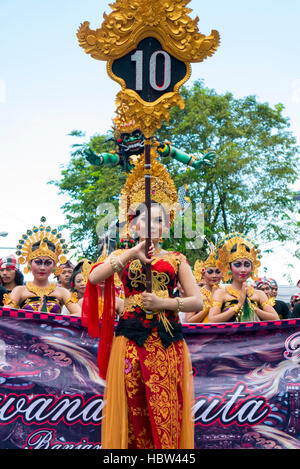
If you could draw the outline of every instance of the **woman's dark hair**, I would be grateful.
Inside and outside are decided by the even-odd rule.
[[[238,245],[236,243],[232,248],[230,252],[231,254],[236,252],[237,250]],[[251,252],[249,246],[245,245],[247,244],[242,243],[243,246],[245,246],[246,251],[250,253]],[[228,265],[230,265],[231,268],[232,262]],[[251,266],[252,264],[252,262],[250,261],[248,262],[251,262]]]
[[[43,242],[47,244],[48,248],[52,251],[55,252],[55,246],[52,242],[47,239],[44,239]],[[32,251],[34,251],[38,249],[39,249],[41,242],[42,241],[39,241],[35,243],[32,246]]]
[[[24,285],[24,276],[21,271],[17,269],[15,272],[15,282],[17,286]]]
[[[75,267],[74,268],[71,277],[70,276],[69,286],[71,290],[71,291],[75,292],[75,278],[77,275],[78,274],[82,272],[83,268],[83,263],[84,263],[86,259],[82,259],[84,260],[79,261]],[[89,261],[90,263],[92,262],[90,261]]]
[[[233,253],[237,251],[237,249],[238,245],[236,243],[232,248],[230,252]],[[245,245],[247,244],[242,243],[243,246],[244,244],[246,251],[250,253],[250,249],[249,246]]]
[[[76,276],[82,272],[82,270],[77,270],[74,274],[74,270],[71,276],[69,286],[70,284],[70,289],[73,293],[74,292],[76,291],[75,286],[75,280]]]
[[[294,307],[292,311],[289,316],[289,318],[300,318],[300,302],[297,302]]]

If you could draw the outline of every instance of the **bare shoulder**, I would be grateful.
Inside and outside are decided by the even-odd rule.
[[[254,297],[259,300],[258,301],[262,302],[266,302],[268,299],[267,295],[261,290],[255,289],[254,292],[253,297]]]
[[[224,288],[220,287],[216,289],[213,294],[213,299],[221,301],[225,298],[226,292]]]
[[[9,298],[17,302],[17,303],[21,301],[27,297],[28,295],[28,290],[26,286],[27,285],[21,285],[13,288],[13,289],[9,294]]]
[[[20,285],[15,287],[14,287],[12,291],[13,292],[25,292],[27,289],[26,285]]]
[[[57,297],[61,298],[65,298],[66,296],[70,296],[71,292],[67,289],[63,287],[57,286],[53,292]]]
[[[10,294],[10,295],[14,294],[22,296],[22,294],[25,294],[28,290],[26,286],[27,285],[20,285],[15,287],[14,287]]]

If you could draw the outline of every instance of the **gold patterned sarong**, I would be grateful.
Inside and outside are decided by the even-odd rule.
[[[192,410],[193,387],[190,356],[185,341],[179,341],[164,349],[158,336],[154,331],[141,348],[132,341],[121,336],[114,339],[107,376],[107,386],[105,394],[105,400],[104,417],[102,429],[102,449],[147,449],[151,448],[160,449],[194,449],[194,425],[192,421]]]

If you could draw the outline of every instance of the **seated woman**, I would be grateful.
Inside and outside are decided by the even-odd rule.
[[[219,288],[219,284],[222,279],[223,274],[216,264],[216,253],[213,245],[210,245],[210,253],[206,260],[202,262],[198,260],[195,262],[194,269],[194,275],[196,279],[198,286],[200,283],[200,290],[203,300],[203,308],[201,311],[193,313],[185,313],[185,323],[207,323],[209,311],[212,305],[213,292]]]
[[[81,259],[74,268],[70,280],[70,289],[73,294],[77,296],[78,300],[78,304],[82,307],[83,300],[89,275],[92,268],[94,264],[88,259]],[[115,300],[116,314],[118,318],[123,311],[124,305],[124,301],[122,284],[117,274],[116,273],[114,277],[115,291]],[[102,297],[104,293],[104,282],[100,282],[98,286],[101,289],[102,293],[99,297],[99,318],[101,318],[103,311],[103,304]],[[102,262],[108,257],[105,251],[105,254],[100,257],[95,264]],[[65,310],[68,308],[64,307],[63,310],[63,314],[69,314]]]
[[[73,269],[69,282],[69,286],[70,290],[73,294],[77,296],[79,306],[82,306],[82,303],[86,287],[87,278],[85,274],[86,270],[89,272],[93,263],[87,259],[81,259]]]
[[[270,300],[264,292],[247,285],[247,280],[251,277],[254,281],[257,277],[257,271],[260,264],[260,254],[256,245],[247,236],[237,233],[233,233],[226,236],[220,243],[218,247],[217,260],[225,282],[232,281],[231,285],[226,285],[225,289],[220,289],[216,290],[213,296],[213,303],[209,313],[208,321],[212,323],[227,322],[248,322],[265,320],[275,320],[279,319],[278,315],[270,303]]]
[[[19,242],[18,249],[16,253],[19,257],[19,264],[28,264],[25,268],[26,273],[31,271],[33,277],[33,281],[28,282],[23,286],[19,286],[15,287],[5,300],[5,304],[13,308],[23,309],[31,311],[45,312],[57,314],[61,313],[63,305],[66,305],[70,314],[81,316],[81,310],[76,298],[66,289],[62,287],[58,287],[55,282],[50,283],[49,278],[52,273],[58,274],[60,269],[60,264],[65,262],[65,255],[67,248],[63,240],[57,230],[53,230],[48,226],[41,225],[39,228],[35,227],[31,230],[27,231]],[[47,221],[43,216],[41,222]]]

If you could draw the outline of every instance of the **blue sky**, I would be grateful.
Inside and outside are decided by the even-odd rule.
[[[115,97],[120,87],[107,76],[105,63],[87,56],[78,45],[76,32],[81,22],[90,21],[92,29],[101,26],[104,12],[111,12],[108,2],[96,0],[0,0],[0,153],[2,173],[1,182],[1,220],[0,231],[9,231],[7,238],[0,238],[0,246],[14,246],[22,233],[38,222],[43,214],[52,226],[63,223],[64,217],[60,208],[65,201],[64,197],[58,196],[54,187],[47,185],[48,180],[60,178],[61,165],[67,164],[73,140],[66,135],[73,129],[85,130],[88,136],[109,130],[115,109]],[[267,102],[272,106],[279,102],[285,105],[285,115],[291,119],[291,129],[300,143],[300,65],[299,54],[300,32],[298,23],[300,16],[300,3],[295,0],[241,0],[216,0],[210,3],[198,0],[192,0],[189,5],[192,9],[191,17],[199,16],[199,30],[208,35],[213,28],[221,33],[221,46],[213,57],[200,64],[192,64],[192,75],[189,83],[202,77],[206,85],[220,93],[231,91],[237,98],[253,94],[262,102]],[[289,254],[290,245],[276,247],[276,256],[284,254],[286,263],[293,262],[299,272],[290,269],[292,279],[300,278],[299,260],[295,261]],[[279,263],[277,258],[267,257],[266,263]],[[281,276],[287,265],[276,270],[276,276]],[[0,249],[0,255],[9,252]]]

